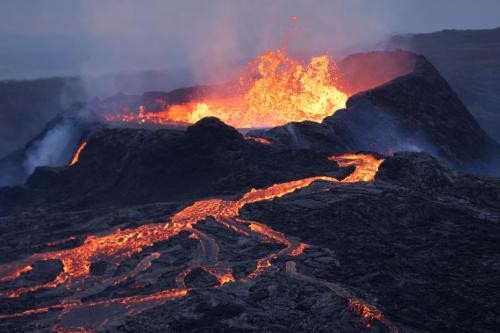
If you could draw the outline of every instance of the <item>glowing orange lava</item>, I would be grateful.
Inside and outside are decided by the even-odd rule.
[[[269,139],[258,137],[246,136],[245,139],[250,141],[254,141],[259,143],[267,145],[271,144],[271,141]]]
[[[376,174],[380,166],[384,159],[376,159],[373,155],[367,154],[345,154],[343,155],[330,157],[330,159],[335,161],[341,166],[355,166],[356,170],[343,180],[343,182],[351,183],[352,182],[366,182],[373,181]]]
[[[17,279],[18,278],[24,273],[28,272],[33,269],[31,265],[25,265],[27,266],[22,265],[24,266],[18,266],[18,267],[11,270],[11,272],[1,277],[0,278],[0,282],[5,282]]]
[[[87,143],[85,140],[78,148],[73,157],[69,165],[71,166],[75,165],[78,161],[81,153],[85,147],[86,147]]]
[[[348,304],[348,308],[355,313],[360,315],[363,319],[364,323],[369,327],[371,327],[373,319],[378,321],[382,320],[383,316],[381,312],[375,308],[364,303],[357,299],[350,299]]]
[[[46,283],[21,287],[14,287],[0,293],[2,297],[17,298],[28,293],[37,292],[41,293],[58,288],[65,291],[55,295],[62,295],[58,304],[48,307],[41,307],[14,314],[0,314],[0,319],[57,311],[58,315],[53,328],[57,332],[88,331],[96,331],[108,322],[109,318],[79,321],[78,311],[94,308],[103,311],[109,311],[110,315],[132,315],[174,299],[187,295],[190,289],[186,287],[185,278],[194,268],[201,268],[219,280],[219,287],[229,283],[244,282],[258,277],[270,267],[275,259],[285,256],[294,257],[300,256],[309,245],[288,238],[283,234],[259,222],[246,220],[239,218],[241,208],[247,204],[278,198],[309,185],[318,180],[333,182],[348,183],[373,180],[381,161],[369,155],[346,155],[331,158],[357,167],[350,176],[341,181],[331,177],[323,176],[313,177],[277,184],[261,189],[252,189],[236,200],[213,199],[199,200],[174,214],[166,223],[152,223],[129,229],[117,229],[104,234],[88,236],[82,244],[73,248],[33,254],[25,259],[0,266],[0,282],[12,281],[29,272],[37,261],[58,260],[62,265],[62,269],[55,279]],[[151,270],[152,263],[165,255],[160,252],[153,252],[142,258],[130,272],[118,272],[117,268],[123,262],[147,249],[178,234],[182,231],[190,232],[190,238],[199,242],[201,251],[198,257],[175,278],[176,288],[140,295],[120,297],[83,303],[82,299],[98,294],[111,286],[117,286],[141,276],[146,271],[149,278],[156,278],[159,273]],[[251,237],[261,241],[283,244],[284,248],[256,260],[255,269],[246,276],[237,280],[234,276],[231,264],[218,259],[219,246],[215,238],[193,227],[200,221],[210,217],[221,225],[246,237]],[[110,271],[102,276],[97,276],[90,273],[91,264],[103,260],[112,264]],[[361,309],[354,303],[350,305],[364,318],[381,321],[383,316],[370,307]],[[347,292],[340,292],[339,296],[346,297]],[[293,272],[291,265],[289,271]]]
[[[207,116],[215,116],[227,124],[239,128],[271,127],[281,125],[293,121],[313,120],[318,122],[331,115],[337,110],[345,107],[348,96],[337,88],[337,76],[334,64],[327,55],[313,57],[307,65],[288,57],[284,48],[276,51],[271,51],[259,56],[249,64],[249,70],[239,78],[239,86],[232,90],[239,91],[233,96],[225,97],[212,96],[182,104],[174,104],[159,112],[147,112],[144,106],[140,107],[137,114],[113,114],[105,116],[105,120],[143,123],[148,122],[164,124],[185,124],[194,123]]]
[[[299,246],[294,249],[290,254],[290,256],[299,256],[303,253],[305,249],[309,247],[308,245],[304,243],[300,243]]]

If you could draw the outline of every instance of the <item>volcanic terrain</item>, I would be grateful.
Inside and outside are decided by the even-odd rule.
[[[293,332],[495,332],[499,326],[500,214],[499,145],[484,132],[440,74],[424,57],[401,51],[359,54],[332,65],[326,57],[316,57],[304,66],[278,51],[262,55],[258,72],[249,73],[240,85],[183,88],[169,93],[150,92],[138,97],[121,95],[73,107],[52,122],[24,148],[0,160],[4,186],[0,190],[0,330],[8,332]],[[43,158],[46,147],[57,148],[49,161]]]

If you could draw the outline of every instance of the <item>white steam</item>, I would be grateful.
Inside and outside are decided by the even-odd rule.
[[[70,149],[76,145],[77,145],[79,137],[79,131],[69,120],[63,120],[45,134],[40,140],[36,142],[27,150],[25,159],[23,163],[23,167],[28,175],[32,173],[37,166],[61,166],[67,164],[69,155],[71,154]]]

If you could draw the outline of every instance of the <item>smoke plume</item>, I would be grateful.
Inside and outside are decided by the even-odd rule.
[[[52,128],[47,131],[41,139],[33,143],[31,147],[26,152],[26,157],[22,164],[26,175],[30,175],[37,166],[57,166],[66,165],[68,162],[68,157],[77,145],[81,137],[82,133],[70,120],[64,119]]]

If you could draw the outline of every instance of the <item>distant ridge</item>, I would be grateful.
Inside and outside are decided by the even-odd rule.
[[[500,27],[493,29],[471,30],[446,30],[430,33],[418,34],[396,35],[390,39],[389,45],[394,48],[403,48],[426,56],[448,81],[480,124],[496,141],[500,141]]]

